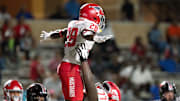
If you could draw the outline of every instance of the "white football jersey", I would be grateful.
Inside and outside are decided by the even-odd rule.
[[[63,59],[63,61],[71,63],[80,65],[80,59],[78,54],[76,53],[75,48],[76,48],[78,44],[83,43],[85,43],[87,49],[90,50],[91,50],[95,42],[93,41],[86,40],[86,39],[82,37],[84,36],[89,35],[91,35],[98,32],[99,28],[97,24],[91,21],[87,20],[74,20],[70,22],[69,22],[68,26],[68,30],[66,36],[65,47],[64,49],[65,55]],[[83,36],[81,35],[83,34]]]

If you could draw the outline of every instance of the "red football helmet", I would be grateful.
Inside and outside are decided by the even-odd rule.
[[[108,93],[107,92],[104,88],[100,82],[98,82],[95,84],[96,86],[98,97],[98,101],[109,101]]]
[[[87,4],[82,5],[80,9],[80,13],[79,18],[82,19],[86,19],[94,22],[99,25],[99,27],[101,30],[104,29],[105,25],[105,18],[103,10],[99,5],[91,3],[87,3]]]
[[[104,89],[107,91],[109,97],[109,101],[121,101],[121,95],[120,90],[116,84],[110,81],[104,81],[103,84]]]
[[[21,83],[16,80],[7,80],[9,81],[5,82],[3,89],[4,95],[4,99],[7,101],[22,101],[23,95],[23,88]]]

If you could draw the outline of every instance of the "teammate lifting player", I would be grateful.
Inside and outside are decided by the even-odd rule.
[[[80,45],[76,47],[76,51],[79,55],[80,57],[80,59],[82,63],[81,67],[83,76],[82,76],[83,78],[86,90],[87,91],[88,101],[121,101],[121,94],[119,89],[117,85],[114,83],[110,81],[105,81],[102,83],[99,82],[95,84],[93,77],[93,75],[91,71],[87,61],[89,54],[89,52],[87,48],[86,48],[87,46],[84,43],[80,44]]]

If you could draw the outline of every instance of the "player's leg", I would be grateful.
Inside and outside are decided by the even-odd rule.
[[[80,69],[79,71],[80,66],[78,65],[73,64],[65,62],[62,62],[60,66],[59,66],[57,71],[62,83],[62,88],[64,96],[66,101],[83,101],[83,85],[82,80],[80,74]]]

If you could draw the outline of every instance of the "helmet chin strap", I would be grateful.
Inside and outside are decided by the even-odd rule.
[[[13,101],[21,101],[21,97],[19,96],[15,96],[11,99],[13,99]]]
[[[15,96],[11,97],[9,92],[7,92],[7,101],[22,101],[22,94],[19,95],[21,96]]]
[[[8,90],[6,94],[8,95],[6,95],[6,99],[7,101],[11,101],[10,94]]]

